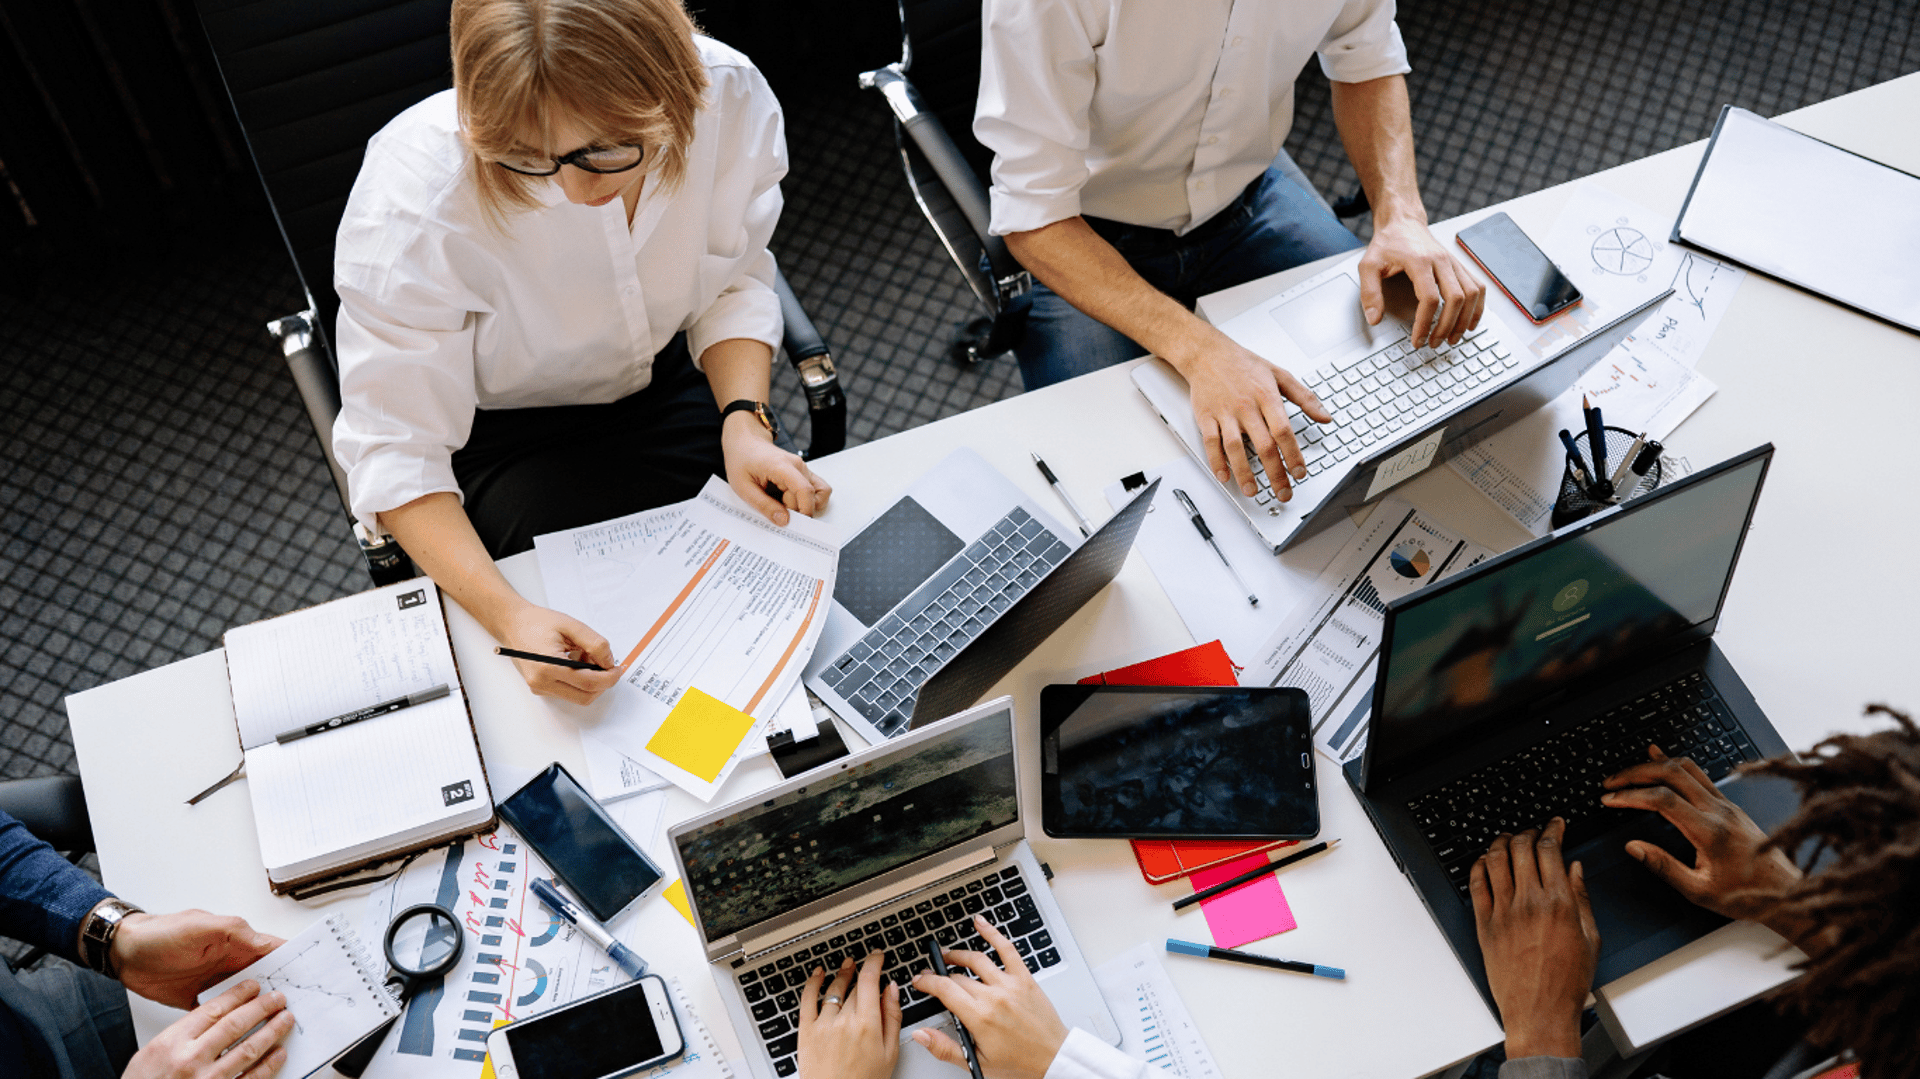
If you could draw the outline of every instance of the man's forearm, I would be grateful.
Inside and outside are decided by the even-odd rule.
[[[1394,75],[1357,83],[1331,83],[1333,113],[1344,147],[1364,187],[1377,221],[1413,220],[1425,225],[1428,219],[1418,192],[1409,100],[1404,76]]]
[[[1029,231],[1006,236],[1010,252],[1038,279],[1085,314],[1123,333],[1191,378],[1195,362],[1222,338],[1218,331],[1140,277],[1115,249],[1078,216]]]

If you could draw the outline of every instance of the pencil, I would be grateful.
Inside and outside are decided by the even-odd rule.
[[[1178,911],[1270,873],[1277,871],[1314,855],[1333,848],[1339,842],[1338,838],[1324,841],[1233,878],[1208,887],[1173,902],[1172,909]]]
[[[522,659],[577,670],[601,671],[606,669],[590,662],[529,652],[498,646],[494,650],[495,654],[518,659]]]

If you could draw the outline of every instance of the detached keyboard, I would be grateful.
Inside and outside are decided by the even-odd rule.
[[[797,1069],[799,992],[811,971],[824,967],[831,977],[849,955],[858,964],[870,949],[885,949],[885,979],[900,986],[903,1028],[944,1011],[939,1000],[911,989],[911,976],[929,969],[924,940],[930,935],[945,949],[994,953],[973,927],[971,915],[981,913],[1014,943],[1031,973],[1060,964],[1060,953],[1017,864],[947,883],[935,894],[922,892],[890,909],[883,907],[850,924],[835,925],[791,946],[738,964],[736,976],[778,1076],[793,1075]]]
[[[1724,777],[1743,761],[1758,759],[1758,752],[1701,671],[1694,671],[1631,701],[1410,801],[1409,808],[1459,894],[1466,896],[1471,866],[1497,835],[1540,826],[1559,815],[1568,823],[1564,847],[1576,846],[1629,819],[1633,811],[1608,809],[1599,802],[1605,778],[1647,759],[1647,746],[1658,745],[1671,757],[1690,756],[1714,781]]]
[[[905,599],[826,669],[821,678],[888,738],[907,729],[920,686],[1067,556],[1071,549],[1022,508],[1015,508]]]
[[[1497,341],[1484,326],[1464,336],[1459,344],[1414,348],[1408,338],[1335,367],[1315,371],[1303,380],[1335,416],[1334,422],[1324,425],[1313,423],[1290,404],[1287,416],[1295,431],[1309,476],[1317,475],[1373,451],[1437,410],[1441,412],[1520,365],[1508,346]],[[1256,456],[1248,452],[1260,489],[1254,500],[1264,506],[1275,501],[1269,481]]]

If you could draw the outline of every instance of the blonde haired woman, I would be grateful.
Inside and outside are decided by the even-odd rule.
[[[585,624],[525,601],[497,571],[492,559],[531,548],[533,536],[689,498],[714,473],[776,523],[823,509],[831,489],[778,445],[765,417],[772,354],[783,333],[768,242],[782,205],[778,182],[787,170],[782,117],[771,91],[744,55],[702,36],[676,0],[455,0],[452,17],[454,88],[409,108],[372,139],[341,223],[335,258],[343,408],[333,435],[357,517],[391,531],[422,568],[505,645],[538,653],[578,655],[612,668],[608,642]],[[532,691],[584,704],[614,683],[614,674],[519,663]]]

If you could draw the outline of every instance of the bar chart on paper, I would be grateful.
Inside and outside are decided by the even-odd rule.
[[[1220,1079],[1218,1068],[1170,979],[1152,942],[1143,942],[1093,971],[1093,976],[1122,1032],[1121,1050],[1148,1063],[1151,1068],[1187,1079]]]

